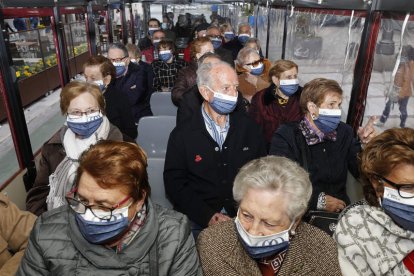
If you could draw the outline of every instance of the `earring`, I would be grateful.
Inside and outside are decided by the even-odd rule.
[[[291,229],[290,231],[290,235],[293,236],[297,235],[296,234],[295,229]]]
[[[312,120],[318,119],[317,118],[317,116],[316,115],[312,113],[311,116]]]

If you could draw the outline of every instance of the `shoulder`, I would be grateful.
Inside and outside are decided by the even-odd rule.
[[[153,204],[153,207],[156,214],[158,220],[159,228],[158,240],[164,243],[168,243],[174,240],[178,240],[181,241],[185,240],[187,236],[191,235],[190,224],[188,218],[183,214],[173,210],[165,208],[156,204]]]
[[[67,230],[69,226],[68,219],[69,221],[69,211],[68,206],[65,205],[60,207],[44,213],[37,219],[33,231],[37,236],[37,241],[42,241],[42,240],[46,241],[51,240],[49,241],[58,240],[71,240],[68,236],[68,231]]]
[[[197,246],[200,251],[213,252],[221,253],[226,252],[234,246],[237,242],[237,238],[236,231],[233,220],[228,221],[216,224],[205,229],[201,232],[197,240]]]

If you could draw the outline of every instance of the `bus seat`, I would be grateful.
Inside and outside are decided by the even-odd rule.
[[[162,206],[166,208],[172,209],[173,207],[171,203],[167,198],[165,192],[163,177],[164,164],[165,160],[164,158],[147,158],[148,165],[147,169],[149,182],[151,189],[151,198],[153,202]]]
[[[171,96],[171,92],[154,92],[151,96],[150,100],[150,104],[153,115],[157,116],[160,115],[172,116],[176,116],[177,112],[177,107],[172,103]]]

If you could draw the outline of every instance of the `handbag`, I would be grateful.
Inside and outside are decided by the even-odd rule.
[[[331,236],[334,234],[340,213],[316,210],[308,210],[306,214],[304,215],[303,220],[309,224],[314,226],[326,232]],[[307,151],[307,147],[305,139],[298,127],[296,137],[298,137],[299,150],[301,155],[302,161],[302,167],[308,172]]]

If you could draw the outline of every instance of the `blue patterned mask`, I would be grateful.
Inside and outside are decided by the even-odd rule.
[[[280,80],[279,90],[285,95],[289,97],[296,93],[299,87],[299,83],[298,79],[292,79],[290,80]]]
[[[94,84],[98,85],[99,88],[101,92],[103,92],[105,88],[105,84],[104,84],[103,80],[97,80],[93,82],[95,83]]]
[[[225,39],[230,40],[232,40],[234,37],[234,33],[232,32],[225,32],[224,35]]]
[[[84,115],[78,118],[74,119],[71,119],[68,115],[67,118],[67,125],[70,130],[79,136],[84,139],[89,137],[94,133],[95,133],[102,123],[103,121],[103,116],[101,112],[100,111],[89,115]]]
[[[159,51],[159,59],[163,61],[164,62],[166,62],[170,60],[172,56],[172,54],[171,50],[162,50],[164,51]]]
[[[258,76],[262,74],[264,70],[264,65],[261,61],[257,66],[258,67],[253,67],[251,64],[250,68],[251,66],[251,71],[249,72],[253,75],[254,75]]]
[[[243,45],[245,44],[250,37],[250,35],[248,34],[239,34],[238,39]]]
[[[122,76],[123,76],[126,71],[127,68],[125,62],[113,62],[114,67],[115,65],[116,73],[116,77],[118,78]]]
[[[219,38],[212,38],[211,41],[213,45],[214,49],[218,49],[221,45],[222,44],[222,40]]]
[[[213,110],[217,113],[221,115],[225,115],[231,113],[236,108],[237,102],[237,95],[235,96],[231,96],[216,92],[210,88],[208,87],[214,94],[213,100],[209,103]]]
[[[153,28],[155,27],[151,28],[151,26],[148,30],[148,34],[152,37],[155,31],[159,30],[159,28]]]
[[[321,131],[325,134],[329,133],[337,129],[341,119],[341,110],[339,109],[321,109],[320,107],[319,111],[319,115],[317,119],[314,119],[314,123],[318,128]]]
[[[414,199],[412,198],[406,199],[408,198],[402,198],[399,194],[397,190],[388,187],[384,187],[384,194],[382,202],[382,207],[387,215],[391,217],[394,222],[404,229],[414,232]]]

